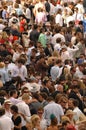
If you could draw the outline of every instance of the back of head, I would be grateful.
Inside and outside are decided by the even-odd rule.
[[[22,100],[28,100],[29,98],[29,94],[28,93],[24,93],[22,96]]]

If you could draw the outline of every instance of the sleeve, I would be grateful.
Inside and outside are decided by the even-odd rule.
[[[30,110],[28,105],[26,105],[25,108],[24,113],[26,117],[30,117],[31,115]]]

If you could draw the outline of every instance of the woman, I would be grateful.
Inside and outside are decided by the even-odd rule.
[[[40,127],[40,117],[38,115],[34,114],[35,115],[32,115],[30,122],[29,122],[26,124],[27,130],[42,130]]]
[[[12,119],[12,120],[14,124],[14,130],[21,130],[21,117],[18,112],[18,107],[16,105],[12,105],[14,106],[11,106],[11,113],[13,114]]]
[[[58,130],[58,128],[57,123],[58,123],[57,119],[54,114],[51,114],[50,119],[51,119],[51,123],[49,127],[48,126],[47,130]]]

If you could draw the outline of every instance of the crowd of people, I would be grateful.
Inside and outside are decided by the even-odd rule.
[[[53,1],[47,0],[1,0],[0,3],[0,130],[86,130],[86,4],[85,0],[57,0],[54,5]]]

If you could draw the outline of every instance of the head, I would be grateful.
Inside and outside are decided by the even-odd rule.
[[[35,127],[40,125],[40,117],[37,115],[35,114],[31,116],[32,127],[35,128]]]
[[[29,94],[28,93],[24,93],[22,96],[22,100],[26,103],[28,104],[29,98]]]
[[[64,96],[62,96],[59,100],[58,102],[62,107],[64,110],[67,106],[68,102],[68,98]]]
[[[18,94],[16,90],[11,90],[10,93],[10,97],[18,98],[17,97],[18,95],[16,94]]]
[[[2,107],[0,107],[0,117],[4,115],[5,113],[5,109]]]
[[[12,105],[10,101],[11,100],[6,99],[4,102],[4,106],[5,110],[9,110],[11,105]]]
[[[42,102],[42,101],[47,99],[48,95],[44,92],[40,92],[42,93],[39,93],[39,101]]]
[[[51,125],[54,126],[56,126],[58,123],[56,116],[53,114],[51,114],[50,117],[51,121]]]
[[[18,107],[16,105],[13,105],[10,107],[11,111],[12,114],[17,114],[18,112]]]
[[[44,117],[43,116],[43,114],[44,110],[43,107],[39,107],[37,113],[40,118]]]

